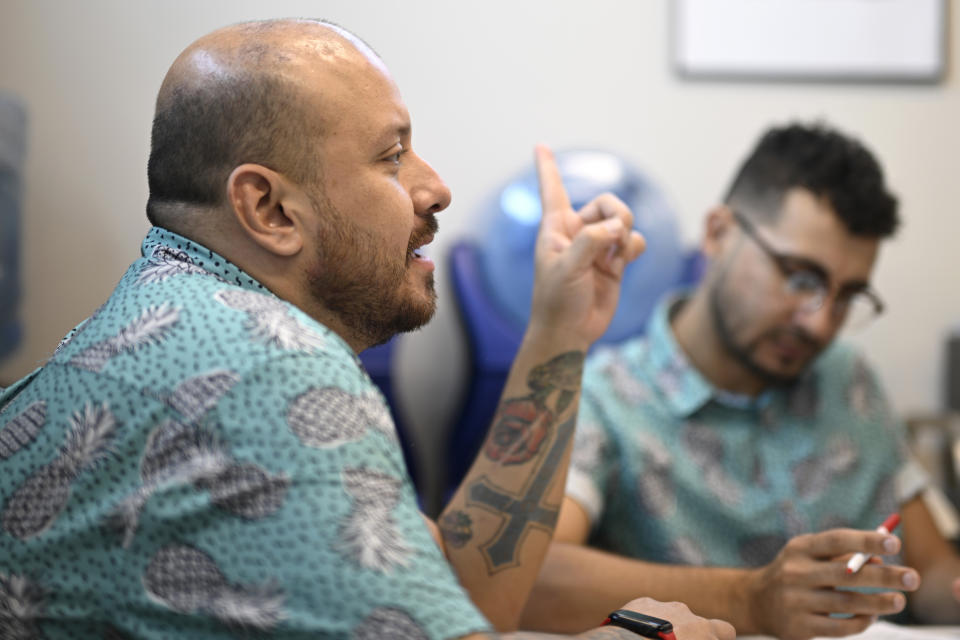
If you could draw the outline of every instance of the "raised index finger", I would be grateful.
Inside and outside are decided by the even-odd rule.
[[[571,206],[552,152],[545,145],[537,144],[535,151],[536,164],[543,215],[544,219],[557,212],[570,210]]]

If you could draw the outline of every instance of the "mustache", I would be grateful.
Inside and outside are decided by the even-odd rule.
[[[427,239],[436,234],[439,229],[439,225],[435,214],[430,213],[423,217],[424,221],[424,226],[414,232],[411,236],[408,246],[408,253],[412,252],[415,248],[421,245]]]

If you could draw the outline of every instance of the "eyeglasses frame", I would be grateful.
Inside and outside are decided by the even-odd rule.
[[[788,279],[800,271],[807,271],[813,274],[822,284],[818,296],[809,300],[818,302],[803,309],[808,312],[814,312],[820,310],[831,295],[830,277],[826,269],[812,260],[799,256],[793,256],[778,251],[765,240],[759,232],[755,223],[739,210],[731,208],[731,212],[735,221],[744,231],[773,262],[784,278]],[[874,319],[883,313],[885,309],[885,304],[876,292],[870,286],[855,289],[850,295],[850,300],[855,295],[861,295],[873,305],[873,315],[870,320]]]

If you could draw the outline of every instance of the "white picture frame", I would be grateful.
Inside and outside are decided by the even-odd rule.
[[[673,0],[673,54],[676,70],[683,76],[693,78],[718,78],[938,82],[945,74],[947,39],[946,0]]]

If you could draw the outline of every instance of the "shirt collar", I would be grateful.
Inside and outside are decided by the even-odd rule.
[[[148,232],[141,245],[141,253],[144,259],[162,268],[165,265],[181,272],[207,273],[231,285],[276,297],[272,292],[238,266],[204,246],[185,237],[161,227],[154,226]],[[322,328],[325,335],[329,336],[343,347],[351,355],[358,366],[362,366],[358,356],[341,336],[324,325],[304,313],[295,305],[281,298],[277,298],[297,311],[306,322],[311,322]]]
[[[771,392],[764,392],[755,397],[728,392],[715,387],[692,365],[677,342],[670,322],[671,318],[687,300],[684,294],[670,296],[661,301],[653,312],[648,329],[648,351],[653,384],[660,392],[672,414],[679,418],[688,418],[712,400],[722,405],[741,410],[762,409],[769,405],[772,398]]]
[[[263,285],[236,265],[209,249],[185,237],[161,227],[151,227],[142,243],[141,255],[150,262],[161,263],[178,263],[180,269],[204,271],[228,283],[247,289],[266,293],[270,293]]]

